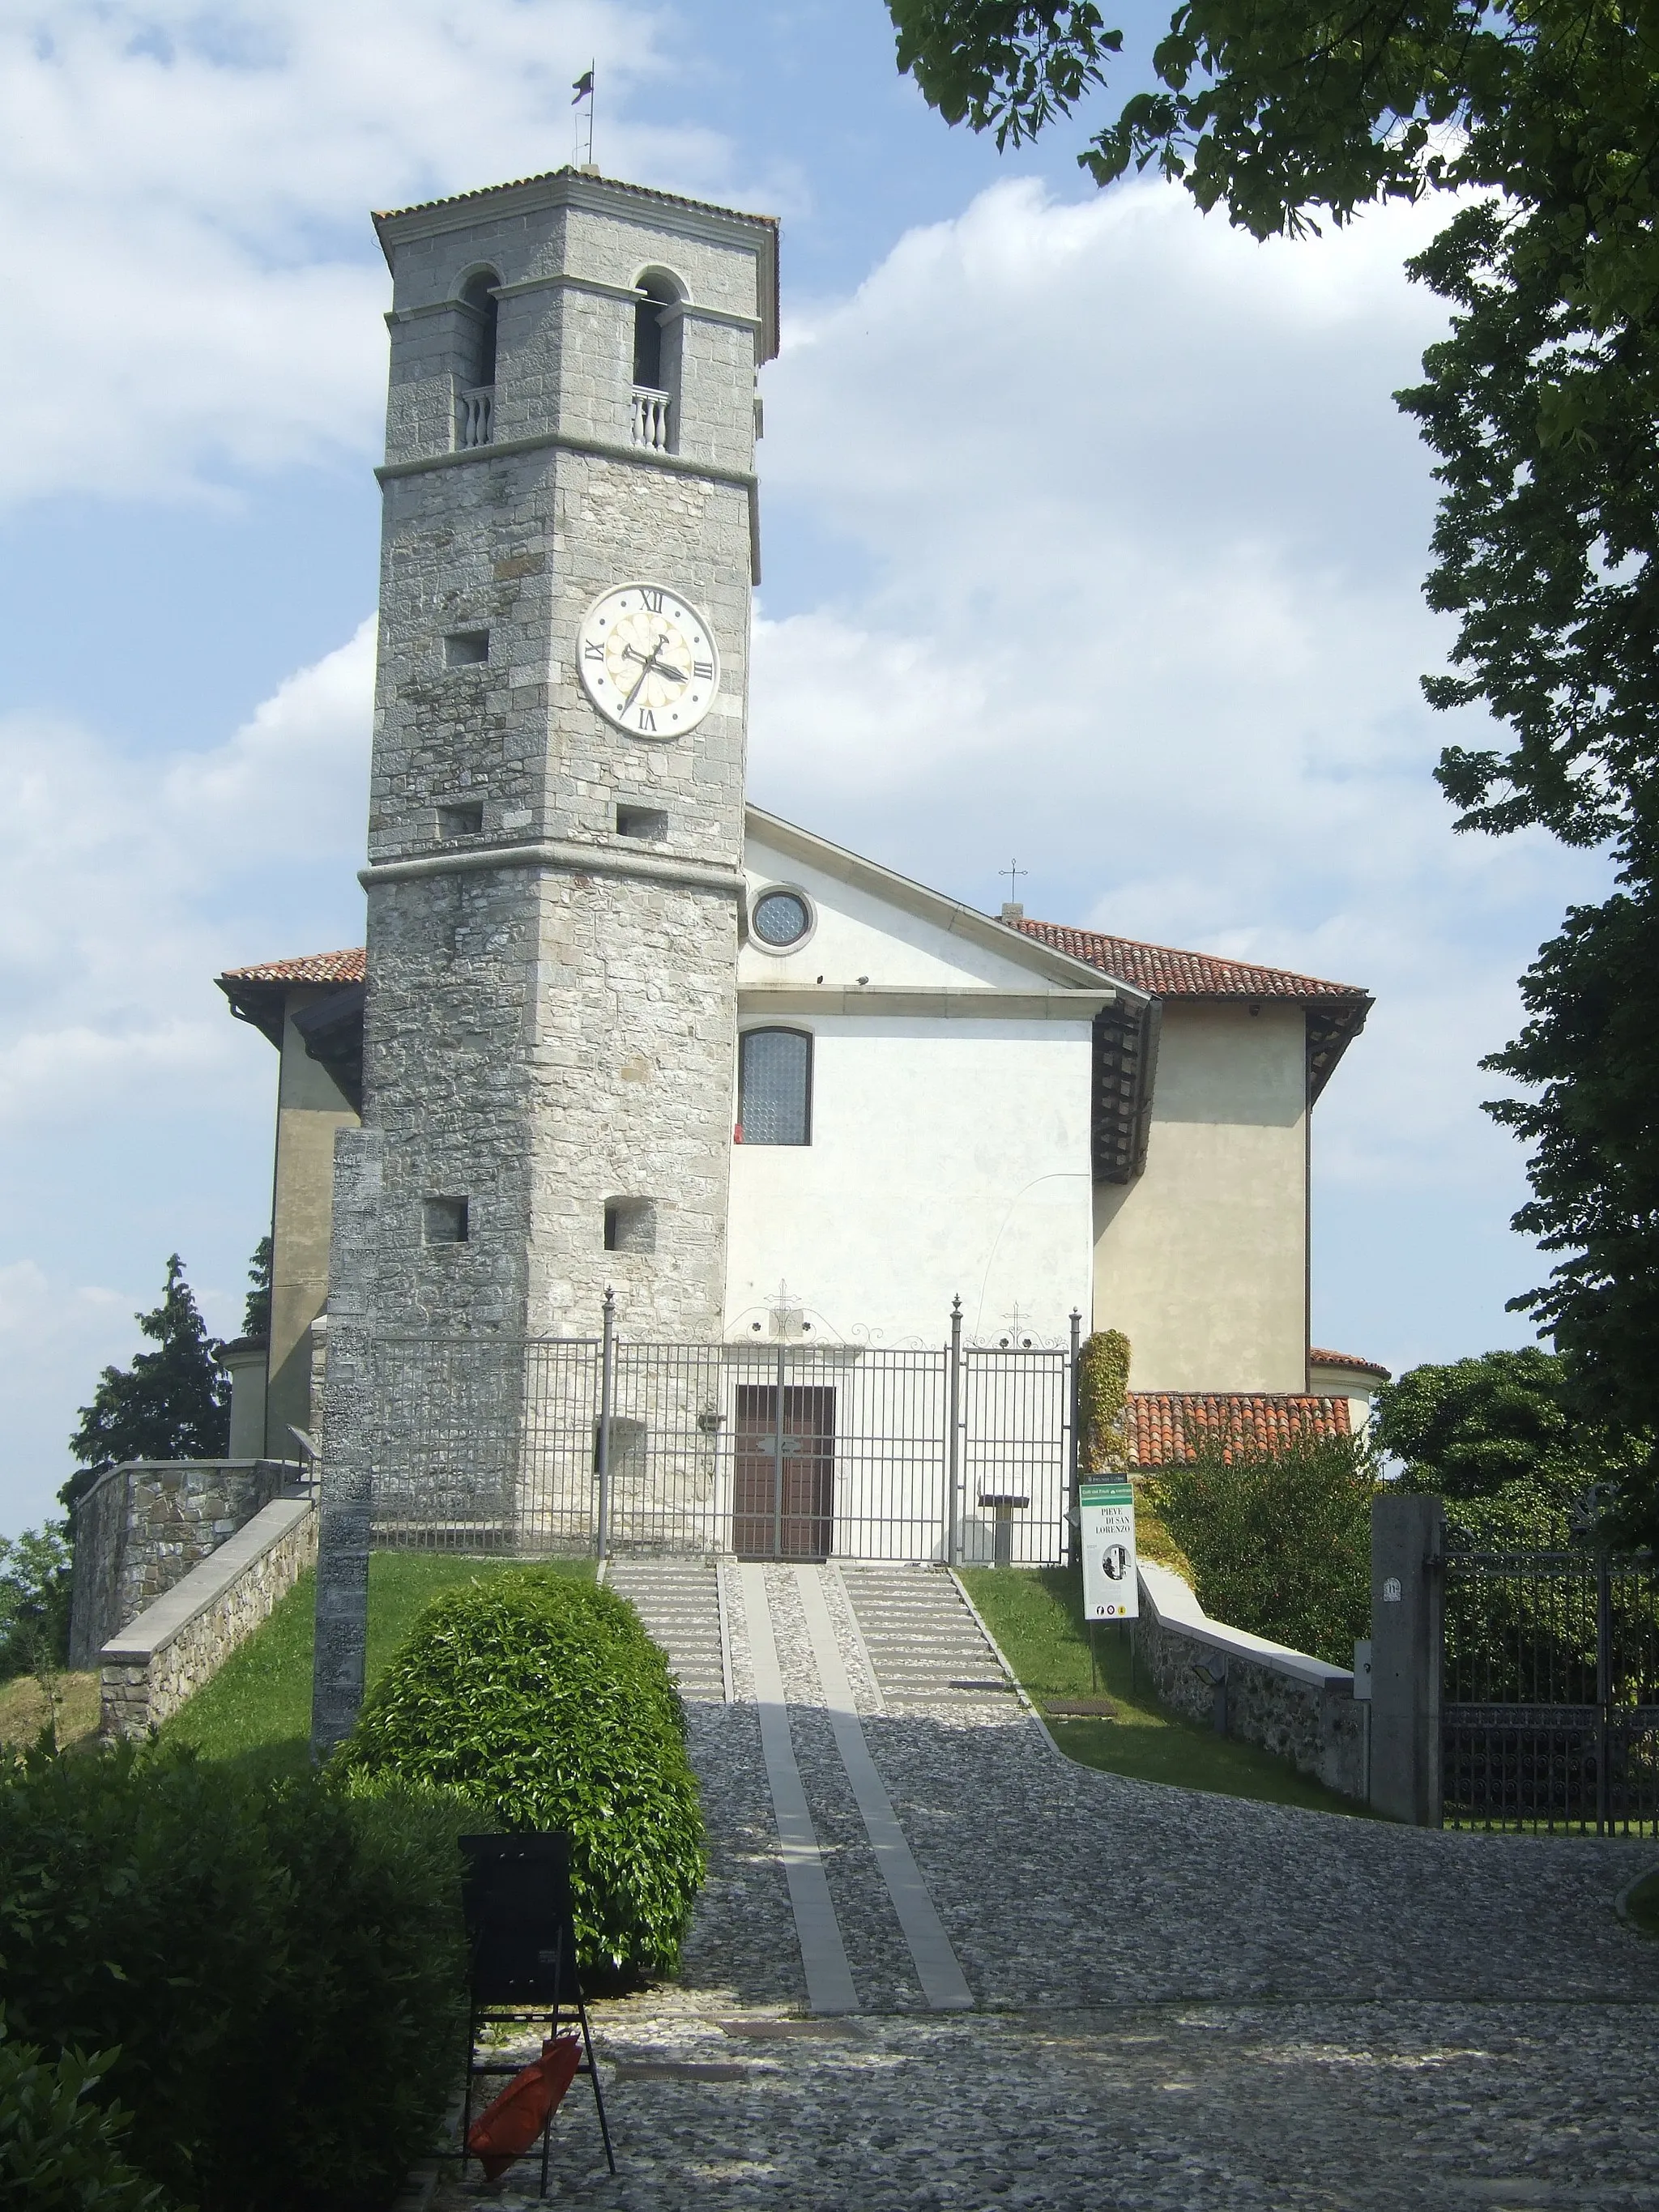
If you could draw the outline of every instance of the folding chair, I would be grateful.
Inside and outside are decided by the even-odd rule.
[[[570,1891],[568,1837],[557,1833],[462,1836],[464,1912],[470,1953],[470,2018],[466,2087],[461,2131],[461,2172],[465,2173],[476,2081],[488,2076],[517,2074],[525,2063],[479,2063],[477,2049],[481,2032],[494,2025],[547,2020],[547,2039],[557,2038],[561,2013],[573,2014],[580,2027],[583,2055],[576,2070],[590,2079],[610,2172],[617,2170],[577,1966]],[[541,2138],[540,2195],[547,2195],[552,2114]]]

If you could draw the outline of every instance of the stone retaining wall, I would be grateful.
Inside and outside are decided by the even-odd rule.
[[[100,1655],[102,1735],[140,1739],[179,1709],[264,1620],[316,1557],[318,1516],[310,1498],[283,1498],[267,1504],[242,1528],[102,1646]]]
[[[274,1498],[299,1484],[299,1464],[261,1459],[126,1462],[108,1471],[79,1504],[74,1516],[75,1565],[70,1653],[71,1667],[90,1668],[104,1644],[244,1526]]]
[[[1226,1734],[1288,1758],[1299,1771],[1340,1795],[1364,1802],[1368,1791],[1366,1723],[1368,1706],[1354,1698],[1352,1673],[1210,1619],[1187,1583],[1171,1571],[1143,1561],[1139,1570],[1141,1613],[1134,1629],[1137,1661],[1146,1669],[1161,1701],[1191,1718],[1209,1724],[1220,1715]]]

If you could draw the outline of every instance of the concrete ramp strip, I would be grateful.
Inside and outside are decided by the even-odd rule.
[[[830,2014],[858,2012],[860,2006],[794,1752],[763,1565],[744,1563],[739,1572],[760,1723],[763,1759],[811,2011]]]
[[[814,1658],[840,1754],[928,2005],[934,2009],[971,2008],[974,1997],[867,1747],[818,1569],[805,1565],[797,1569],[799,1592]]]

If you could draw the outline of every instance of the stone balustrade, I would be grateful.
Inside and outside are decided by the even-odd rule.
[[[459,448],[471,449],[493,442],[495,388],[494,384],[463,389],[458,395],[457,441]]]
[[[665,392],[637,386],[632,391],[631,434],[634,445],[663,453],[671,450],[671,395]]]

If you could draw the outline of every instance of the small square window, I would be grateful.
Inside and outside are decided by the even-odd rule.
[[[483,809],[482,801],[456,803],[441,805],[437,810],[438,835],[441,839],[453,839],[482,834],[483,825]]]
[[[609,1252],[654,1253],[656,1238],[656,1207],[650,1199],[621,1198],[607,1201],[604,1210],[604,1248]]]
[[[445,662],[447,667],[453,668],[481,664],[488,661],[489,655],[489,632],[486,628],[448,634],[444,640]]]
[[[617,836],[644,841],[665,841],[668,834],[668,817],[665,811],[640,806],[619,805],[616,811],[616,829]]]
[[[425,1241],[428,1245],[456,1245],[470,1241],[469,1201],[465,1197],[433,1196],[424,1201],[424,1224]]]

